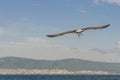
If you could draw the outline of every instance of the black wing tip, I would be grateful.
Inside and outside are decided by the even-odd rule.
[[[45,35],[48,37],[54,37],[56,36],[50,35]]]
[[[110,26],[110,24],[105,25],[108,26]]]
[[[110,26],[110,24],[108,24],[103,27],[106,28]]]
[[[50,35],[45,35],[48,37],[53,37]]]

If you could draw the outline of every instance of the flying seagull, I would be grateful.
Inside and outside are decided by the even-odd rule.
[[[79,36],[78,37],[82,34],[82,32],[89,30],[90,30],[103,29],[108,27],[109,26],[111,25],[109,24],[106,25],[94,27],[87,27],[75,30],[68,31],[56,34],[51,34],[46,36],[49,37],[56,37],[64,35],[64,34],[75,33]]]

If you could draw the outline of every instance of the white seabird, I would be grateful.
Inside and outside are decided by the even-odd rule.
[[[56,34],[50,34],[46,36],[49,37],[56,37],[61,36],[65,34],[72,33],[76,33],[78,36],[79,37],[82,33],[83,32],[87,30],[91,30],[102,29],[106,28],[111,25],[109,24],[106,25],[94,27],[88,27],[75,30],[68,31]]]

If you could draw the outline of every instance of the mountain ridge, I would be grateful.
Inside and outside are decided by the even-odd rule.
[[[42,69],[40,70],[45,69],[50,69],[48,70],[57,69],[64,69],[70,71],[77,71],[86,70],[90,71],[88,70],[95,71],[105,71],[117,73],[120,73],[120,63],[115,63],[99,62],[86,60],[80,59],[70,58],[66,59],[54,60],[41,60],[28,58],[14,57],[2,57],[4,58],[0,58],[0,69]]]

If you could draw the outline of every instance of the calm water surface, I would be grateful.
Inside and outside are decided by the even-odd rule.
[[[0,80],[120,80],[120,75],[0,75]]]

